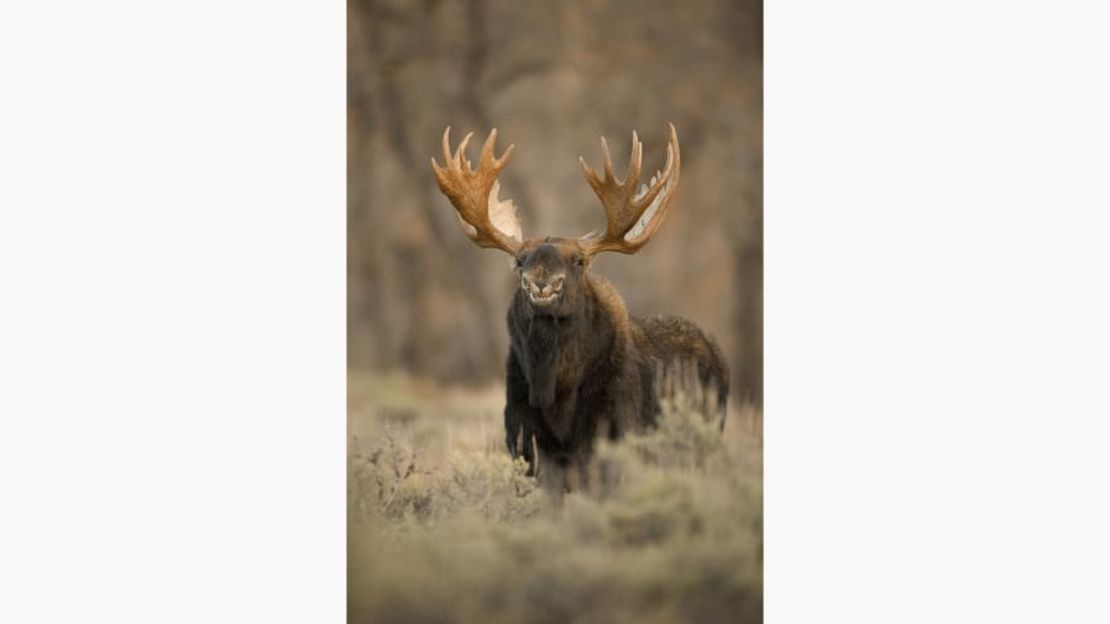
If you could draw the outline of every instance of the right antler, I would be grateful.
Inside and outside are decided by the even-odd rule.
[[[616,180],[606,140],[602,137],[601,142],[604,159],[605,178],[601,180],[580,156],[580,162],[587,181],[600,199],[607,217],[607,227],[604,233],[594,233],[580,239],[587,255],[592,255],[602,251],[616,251],[629,254],[634,253],[647,242],[663,221],[678,184],[680,168],[680,156],[677,134],[673,124],[668,124],[670,129],[666,163],[662,172],[652,177],[650,188],[646,183],[636,192],[641,170],[642,146],[634,130],[628,176],[622,181]]]
[[[466,146],[473,133],[468,133],[452,156],[450,149],[448,126],[443,136],[443,151],[445,165],[440,167],[433,156],[432,164],[437,181],[441,190],[451,201],[468,236],[481,247],[501,249],[515,256],[522,244],[521,228],[512,200],[498,200],[499,186],[497,176],[504,167],[514,146],[510,145],[500,158],[495,159],[493,155],[497,129],[492,130],[481,150],[477,170],[473,169],[465,153]]]

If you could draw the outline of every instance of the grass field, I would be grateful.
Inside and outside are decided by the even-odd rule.
[[[762,620],[762,481],[761,414],[751,408],[731,409],[723,434],[689,408],[683,396],[666,402],[660,427],[656,431],[597,449],[593,492],[569,494],[556,508],[505,451],[502,420],[503,390],[495,386],[483,390],[449,389],[407,378],[351,374],[349,379],[348,454],[349,549],[348,586],[349,620],[362,623],[473,622],[491,623],[574,622],[588,623],[757,622]]]

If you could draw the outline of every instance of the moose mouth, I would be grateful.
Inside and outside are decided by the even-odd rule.
[[[552,292],[546,295],[540,295],[532,291],[528,291],[527,295],[532,304],[540,306],[545,306],[554,302],[558,297],[560,293],[556,292]]]

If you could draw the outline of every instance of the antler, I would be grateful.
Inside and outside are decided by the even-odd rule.
[[[477,169],[472,169],[465,152],[467,144],[473,133],[466,135],[452,156],[450,149],[448,126],[443,135],[443,155],[446,163],[441,168],[433,157],[431,161],[439,187],[455,207],[464,230],[471,239],[481,247],[501,249],[515,255],[521,247],[522,239],[520,224],[512,200],[498,200],[499,186],[497,176],[504,167],[514,146],[510,145],[500,157],[495,159],[493,154],[497,131],[493,128],[481,150]]]
[[[590,255],[603,251],[616,251],[629,254],[634,253],[648,241],[665,218],[669,203],[673,197],[679,181],[680,155],[677,134],[673,124],[668,124],[670,131],[666,162],[662,173],[656,172],[649,185],[644,183],[636,193],[636,188],[641,172],[642,146],[634,130],[628,176],[620,182],[615,176],[606,140],[602,136],[601,143],[604,159],[605,178],[601,180],[580,156],[580,162],[587,181],[600,199],[606,214],[607,226],[605,233],[596,232],[581,238],[585,253]]]

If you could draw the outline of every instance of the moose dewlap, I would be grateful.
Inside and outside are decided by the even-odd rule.
[[[448,127],[443,136],[443,166],[431,159],[436,181],[455,208],[465,233],[480,247],[501,249],[514,257],[519,284],[507,313],[511,349],[507,357],[505,423],[508,450],[514,457],[523,456],[546,489],[557,497],[573,483],[586,484],[588,460],[597,436],[613,439],[653,426],[659,413],[658,398],[668,371],[681,368],[703,386],[715,389],[717,401],[705,401],[706,416],[723,422],[728,394],[728,369],[719,347],[690,321],[675,317],[632,318],[619,294],[607,280],[589,270],[591,259],[602,251],[635,254],[662,224],[679,183],[680,155],[676,129],[670,124],[666,165],[639,188],[643,148],[634,131],[628,172],[623,181],[616,178],[605,138],[601,138],[605,174],[602,178],[580,158],[585,178],[600,200],[607,220],[606,229],[577,238],[544,237],[524,240],[513,201],[500,199],[497,177],[506,164],[514,146],[495,159],[496,129],[492,130],[480,151],[477,168],[472,168],[465,149],[473,133],[467,134],[452,155]]]

